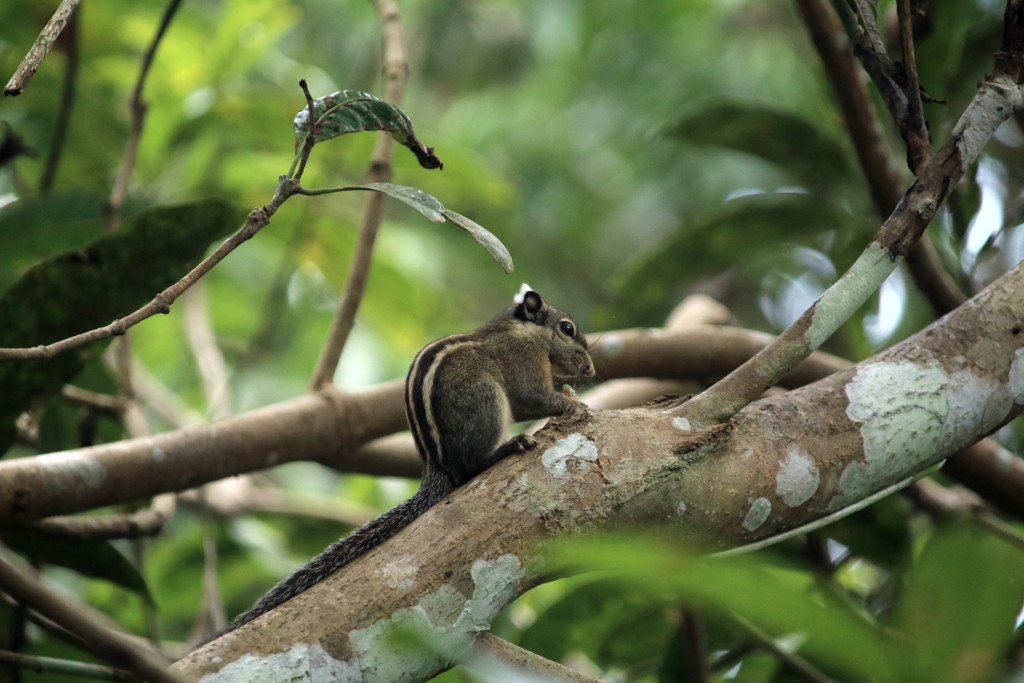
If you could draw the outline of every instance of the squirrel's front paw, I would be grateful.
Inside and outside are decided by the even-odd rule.
[[[525,433],[521,433],[511,438],[508,443],[509,444],[511,453],[524,453],[534,448],[537,444],[537,440],[532,436]]]

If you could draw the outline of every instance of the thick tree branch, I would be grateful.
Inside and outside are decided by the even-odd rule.
[[[368,441],[406,429],[401,381],[394,381],[363,391],[344,394],[331,386],[319,392],[211,423],[137,439],[15,460],[0,461],[0,519],[27,520],[57,514],[68,514],[185,489],[226,477],[298,460],[323,460],[351,472],[419,475],[419,458],[400,461],[376,458],[356,449]],[[771,340],[770,336],[732,328],[705,326],[672,332],[644,329],[604,333],[593,353],[598,377],[668,377],[713,379],[730,371]],[[826,354],[816,354],[784,380],[787,386],[798,386],[841,369],[848,364]]]
[[[450,496],[392,539],[282,606],[195,651],[173,667],[188,676],[215,675],[207,681],[227,680],[254,672],[280,675],[300,669],[319,676],[393,678],[399,665],[409,680],[422,680],[460,660],[497,613],[545,576],[535,544],[555,534],[621,525],[677,523],[681,535],[708,549],[754,548],[839,518],[902,486],[935,463],[1000,427],[1024,408],[1024,264],[1020,264],[973,299],[917,335],[871,359],[808,386],[750,404],[725,424],[700,432],[687,430],[676,417],[656,408],[597,412],[585,417],[559,421],[539,434],[539,448],[523,457],[506,459]],[[420,637],[396,641],[391,636],[412,631]],[[401,643],[430,642],[431,651]]]

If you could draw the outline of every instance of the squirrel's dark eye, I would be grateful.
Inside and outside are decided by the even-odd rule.
[[[559,321],[559,328],[561,332],[570,337],[574,336],[575,328],[572,322],[565,320]]]

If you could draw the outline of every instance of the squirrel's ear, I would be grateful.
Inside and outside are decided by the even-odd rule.
[[[543,308],[544,304],[540,295],[524,283],[514,298],[515,306],[515,316],[520,319],[532,322],[536,322],[538,312]]]

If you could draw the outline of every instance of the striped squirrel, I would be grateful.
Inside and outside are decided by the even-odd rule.
[[[238,616],[226,630],[234,630],[318,583],[360,555],[386,541],[458,487],[508,455],[526,452],[536,444],[532,436],[520,434],[505,441],[511,422],[562,415],[583,409],[569,385],[555,389],[556,378],[566,379],[595,374],[585,337],[568,314],[547,304],[525,283],[514,298],[513,304],[474,332],[446,337],[427,345],[415,357],[406,380],[406,414],[424,467],[420,487],[412,497],[333,544],[314,559],[275,586],[249,610]]]

